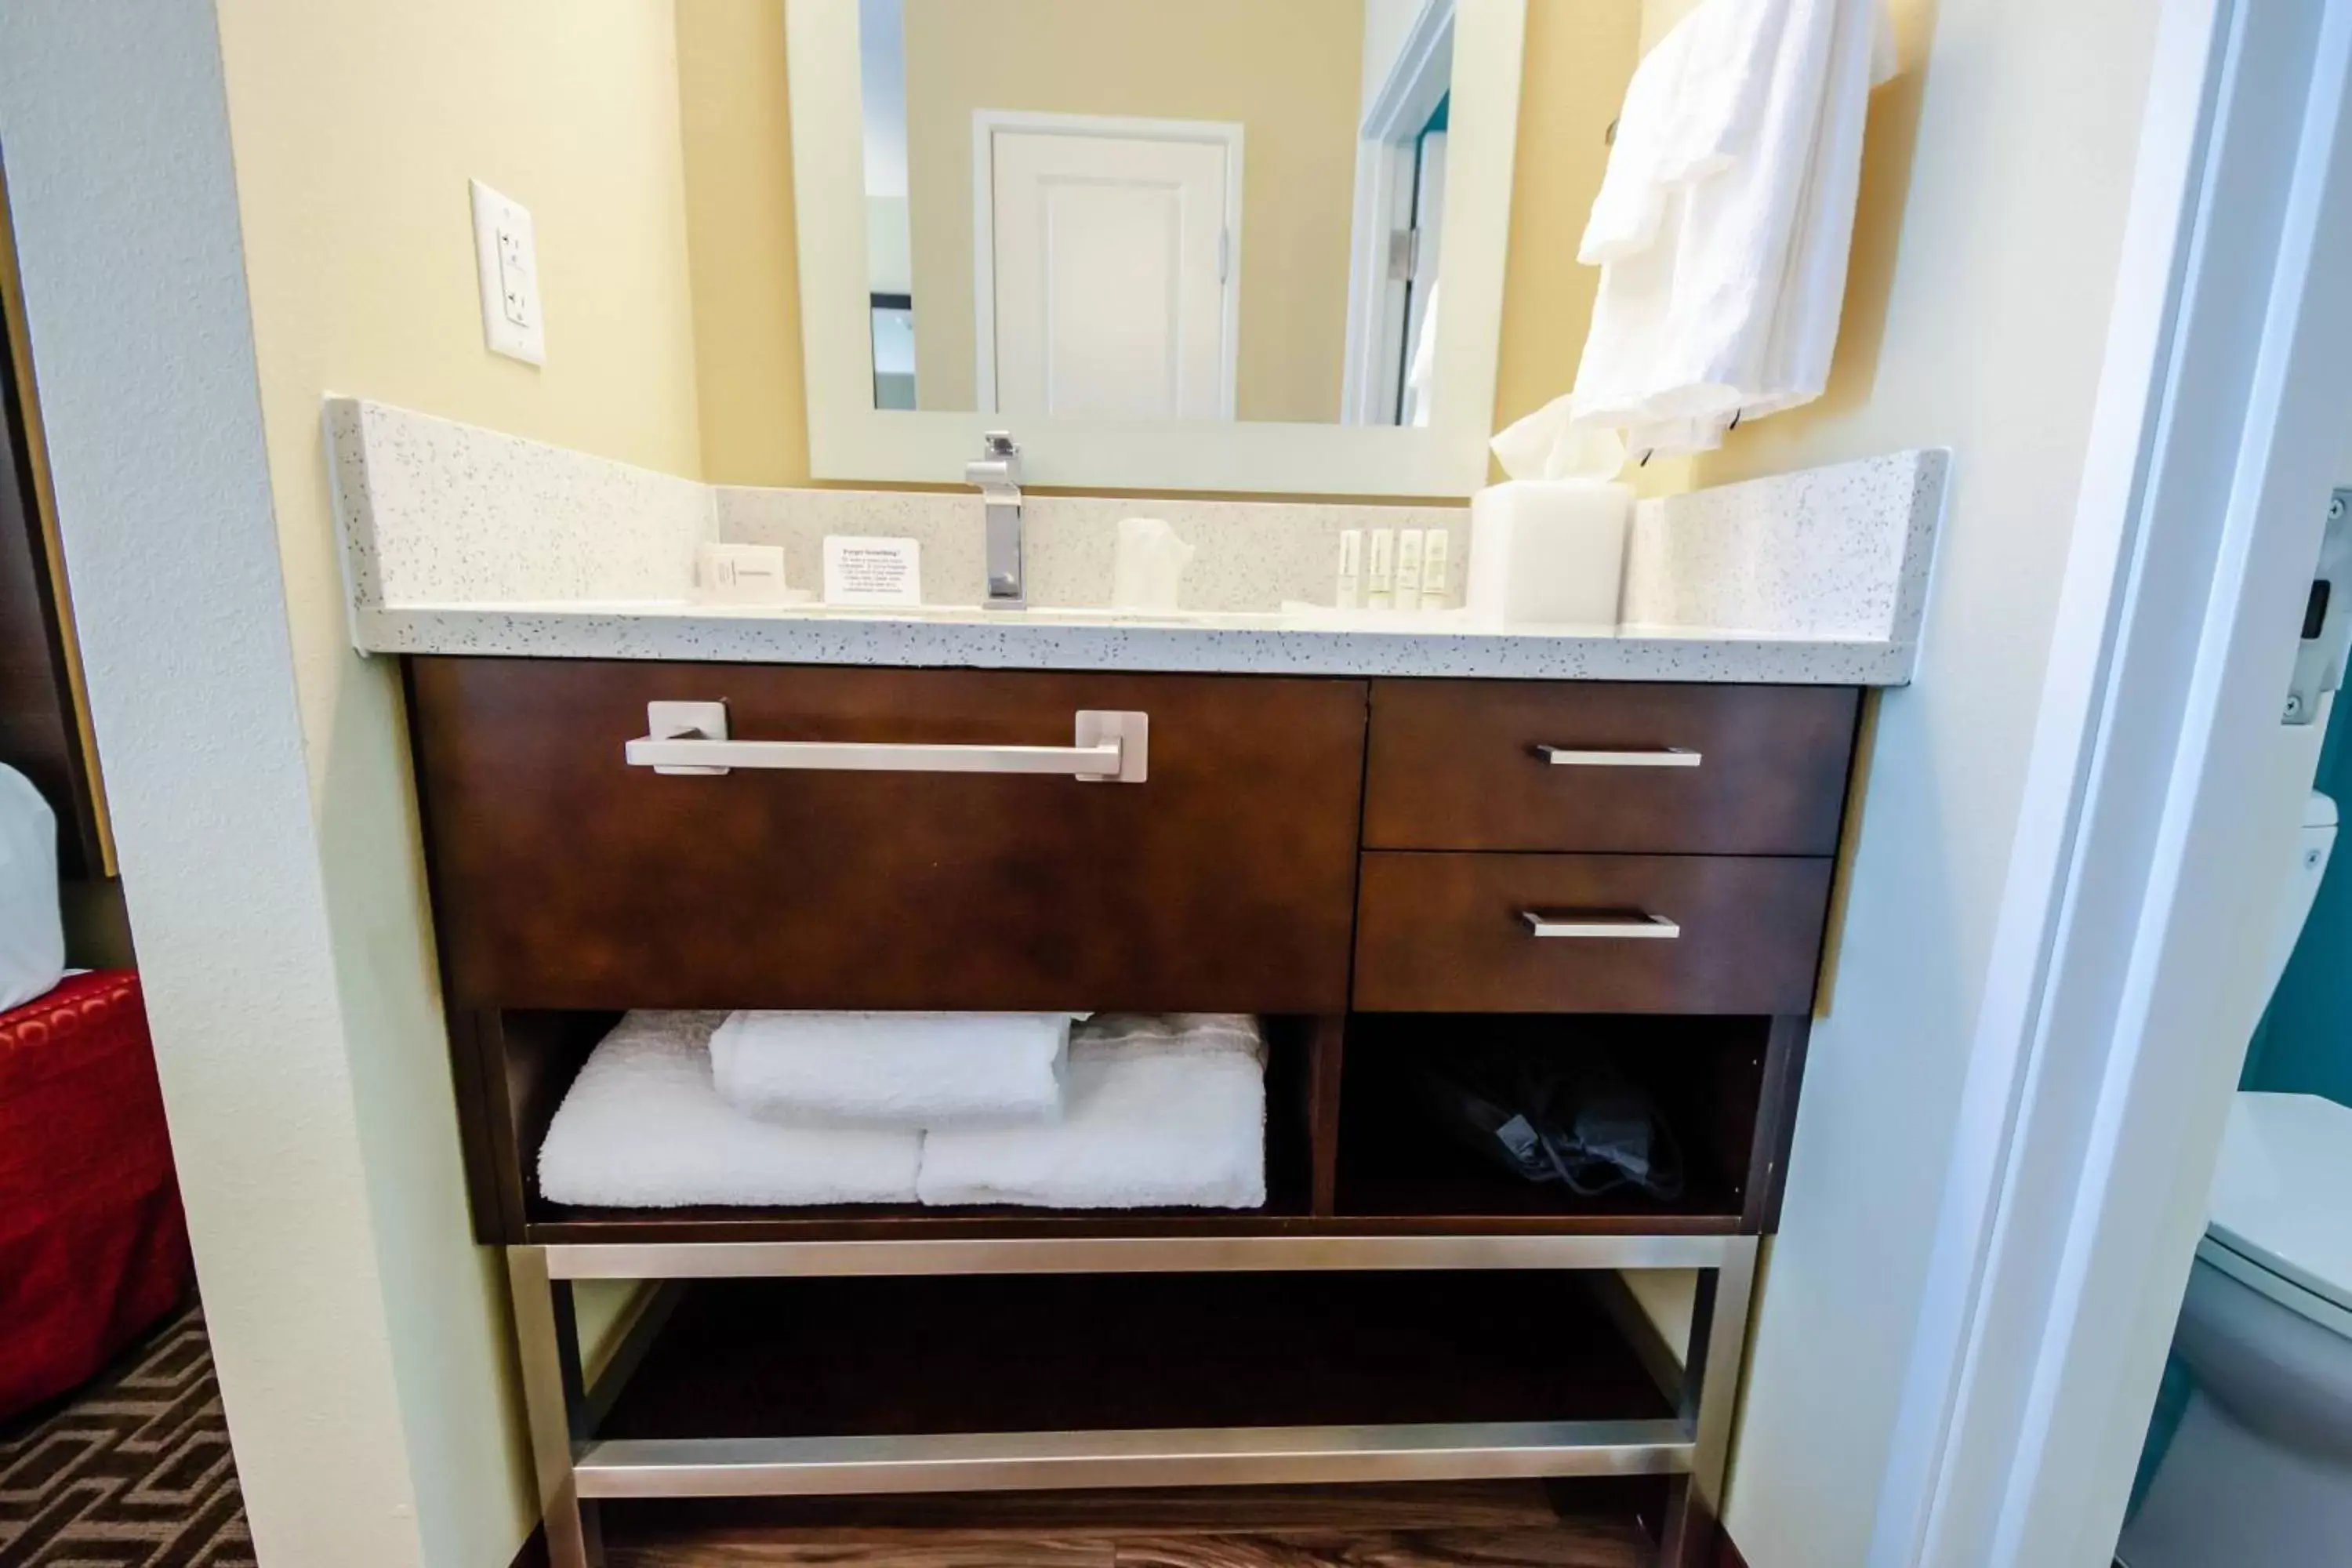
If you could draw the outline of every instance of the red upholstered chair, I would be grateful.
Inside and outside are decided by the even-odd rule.
[[[102,972],[67,979],[49,994],[0,1016],[0,1416],[66,1391],[98,1371],[110,1355],[186,1298],[194,1274],[138,977],[130,972]]]

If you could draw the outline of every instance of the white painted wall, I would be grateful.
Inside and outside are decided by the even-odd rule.
[[[0,120],[65,552],[174,1149],[247,1510],[263,1563],[392,1568],[467,1562],[428,1551],[441,1523],[416,1488],[395,1368],[401,1360],[357,1121],[362,1083],[348,1057],[350,1009],[322,875],[262,426],[217,38],[209,5],[0,6]],[[496,1454],[480,1485],[520,1500],[520,1481]],[[478,1436],[450,1433],[457,1454],[474,1451]]]
[[[1696,477],[1707,483],[1912,446],[1952,447],[1954,476],[1916,682],[1878,702],[1840,916],[1832,989],[1813,1035],[1783,1221],[1762,1285],[1727,1511],[1732,1532],[1755,1568],[1843,1568],[1864,1562],[1926,1268],[2019,810],[2087,442],[2151,58],[2157,8],[2140,0],[1944,0],[1898,10],[1906,72],[1876,105],[1837,375],[1822,405],[1748,425]]]
[[[320,420],[325,392],[372,393],[641,465],[694,474],[699,455],[674,22],[668,0],[129,0],[100,6],[0,5],[0,112],[65,546],[190,1224],[252,1523],[266,1564],[504,1568],[531,1523],[501,1268],[471,1243],[395,666],[349,648]],[[481,342],[466,179],[478,174],[534,209],[550,323],[546,367],[489,356]],[[625,1286],[583,1314],[610,1321]]]

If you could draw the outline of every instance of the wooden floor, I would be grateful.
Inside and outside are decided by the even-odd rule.
[[[1434,1486],[1245,1489],[1160,1492],[1084,1492],[712,1503],[604,1504],[608,1568],[748,1568],[751,1565],[837,1565],[841,1568],[1649,1568],[1654,1550],[1640,1518],[1654,1520],[1664,1491],[1655,1484],[1505,1482]]]

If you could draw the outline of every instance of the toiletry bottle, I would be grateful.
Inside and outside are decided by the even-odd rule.
[[[1392,587],[1392,603],[1396,609],[1410,613],[1420,609],[1424,531],[1406,528],[1398,533]]]
[[[1341,531],[1339,544],[1336,607],[1343,612],[1360,608],[1361,604],[1362,531],[1358,529]]]
[[[1368,608],[1385,611],[1392,607],[1392,580],[1394,531],[1389,528],[1371,531],[1366,602]]]
[[[1451,531],[1442,527],[1427,531],[1422,556],[1420,609],[1435,610],[1446,608]]]

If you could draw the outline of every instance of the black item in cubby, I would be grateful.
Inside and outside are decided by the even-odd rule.
[[[1438,1014],[1355,1014],[1349,1019],[1337,1151],[1337,1212],[1343,1216],[1444,1216],[1465,1225],[1559,1222],[1730,1231],[1743,1223],[1774,1020],[1760,1016]],[[1643,1107],[1671,1139],[1677,1180],[1606,1184],[1531,1180],[1527,1167],[1499,1154],[1492,1132],[1529,1104],[1572,1131],[1578,1094]],[[1494,1106],[1512,1106],[1501,1117],[1464,1109],[1465,1087]]]
[[[1594,1198],[1628,1187],[1666,1203],[1681,1197],[1685,1183],[1680,1141],[1653,1099],[1619,1071],[1606,1057],[1569,1052],[1535,1053],[1490,1043],[1427,1060],[1419,1074],[1419,1095],[1431,1124],[1478,1156],[1530,1184],[1559,1184],[1580,1197]]]

